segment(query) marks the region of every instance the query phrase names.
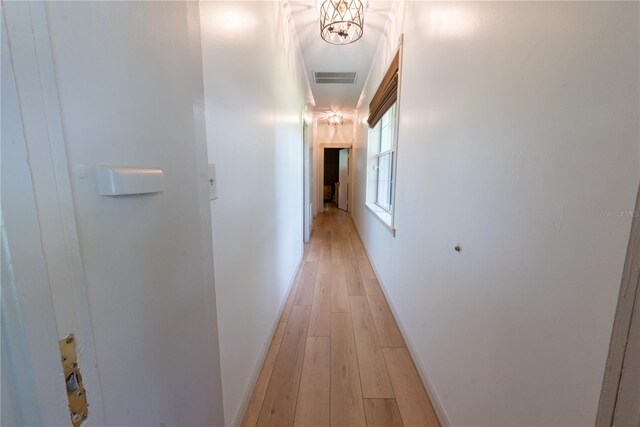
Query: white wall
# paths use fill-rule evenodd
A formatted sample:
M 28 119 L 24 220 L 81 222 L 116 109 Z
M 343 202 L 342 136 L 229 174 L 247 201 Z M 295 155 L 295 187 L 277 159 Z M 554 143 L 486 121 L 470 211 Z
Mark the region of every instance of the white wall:
M 455 425 L 592 425 L 595 417 L 631 221 L 623 212 L 632 210 L 640 176 L 638 4 L 613 2 L 463 3 L 398 3 L 373 65 L 360 109 L 356 145 L 356 199 L 354 217 L 374 266 L 411 343 L 420 369 L 429 377 L 437 402 Z M 366 157 L 367 105 L 395 50 L 401 31 L 405 37 L 400 111 L 395 238 L 364 208 Z M 453 251 L 458 242 L 463 251 Z
M 57 85 L 79 237 L 78 243 L 82 257 L 104 407 L 107 425 L 222 425 L 222 411 L 210 227 L 207 198 L 206 151 L 203 117 L 194 113 L 202 110 L 203 87 L 197 5 L 186 2 L 47 2 L 46 9 Z M 98 196 L 94 168 L 102 164 L 162 167 L 164 171 L 164 191 L 159 194 L 123 197 Z M 95 406 L 91 421 L 100 425 Z M 24 31 L 23 27 L 10 24 L 11 31 Z M 88 393 L 89 405 L 99 395 Z M 50 132 L 58 124 L 47 122 Z
M 302 113 L 305 100 L 307 83 L 295 37 L 289 20 L 288 9 L 282 2 L 201 2 L 202 46 L 205 82 L 208 157 L 217 167 L 218 199 L 211 203 L 223 388 L 226 425 L 231 425 L 240 416 L 246 404 L 267 346 L 302 256 L 303 239 L 302 232 Z
M 341 125 L 331 126 L 325 123 L 317 123 L 315 138 L 317 143 L 331 144 L 332 143 L 352 143 L 354 138 L 353 131 L 353 127 L 351 123 L 345 123 Z

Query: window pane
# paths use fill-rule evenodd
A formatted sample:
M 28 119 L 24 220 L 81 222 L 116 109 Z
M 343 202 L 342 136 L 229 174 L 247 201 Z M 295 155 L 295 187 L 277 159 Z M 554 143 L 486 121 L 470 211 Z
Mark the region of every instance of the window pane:
M 389 153 L 378 157 L 378 180 L 389 181 L 389 176 L 391 162 L 390 161 L 391 153 Z
M 377 192 L 376 203 L 380 206 L 389 211 L 391 207 L 391 193 L 392 159 L 392 153 L 391 153 L 378 157 L 378 167 Z
M 382 125 L 381 134 L 381 141 L 380 152 L 383 152 L 389 150 L 393 147 L 394 134 L 395 126 L 395 103 L 383 116 L 381 120 Z
M 369 152 L 374 155 L 378 154 L 380 151 L 380 137 L 381 127 L 380 122 L 373 128 L 370 127 L 368 136 Z
M 384 127 L 393 123 L 395 115 L 396 104 L 394 103 L 385 113 L 382 117 L 380 121 L 382 125 L 382 127 Z
M 386 210 L 390 210 L 389 195 L 389 187 L 386 182 L 379 181 L 378 184 L 378 197 L 377 204 Z
M 389 125 L 382 128 L 381 137 L 381 141 L 380 152 L 388 151 L 393 147 L 394 129 L 394 125 Z

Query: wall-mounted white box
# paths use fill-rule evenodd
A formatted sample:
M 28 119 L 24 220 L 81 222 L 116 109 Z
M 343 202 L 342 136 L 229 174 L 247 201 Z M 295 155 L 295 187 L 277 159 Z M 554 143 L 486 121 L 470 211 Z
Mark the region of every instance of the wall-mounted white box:
M 99 194 L 106 196 L 117 196 L 155 193 L 163 191 L 163 170 L 159 168 L 127 167 L 117 166 L 100 166 L 96 168 L 96 174 Z

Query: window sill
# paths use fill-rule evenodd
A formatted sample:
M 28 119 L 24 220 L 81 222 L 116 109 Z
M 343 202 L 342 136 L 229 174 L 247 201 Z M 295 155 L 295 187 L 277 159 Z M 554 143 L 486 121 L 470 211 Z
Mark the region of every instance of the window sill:
M 388 212 L 373 203 L 365 203 L 365 205 L 370 212 L 384 225 L 387 230 L 389 230 L 393 237 L 395 237 L 396 231 L 395 227 L 392 226 L 392 215 Z

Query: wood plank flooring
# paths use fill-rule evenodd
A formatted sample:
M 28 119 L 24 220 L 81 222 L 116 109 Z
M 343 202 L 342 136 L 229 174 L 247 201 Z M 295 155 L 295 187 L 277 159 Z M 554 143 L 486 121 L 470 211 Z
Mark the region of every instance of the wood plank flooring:
M 243 421 L 243 426 L 251 427 L 260 426 L 439 426 L 438 421 L 379 284 L 348 214 L 333 208 L 316 217 L 310 242 L 305 245 L 305 255 L 270 346 Z

